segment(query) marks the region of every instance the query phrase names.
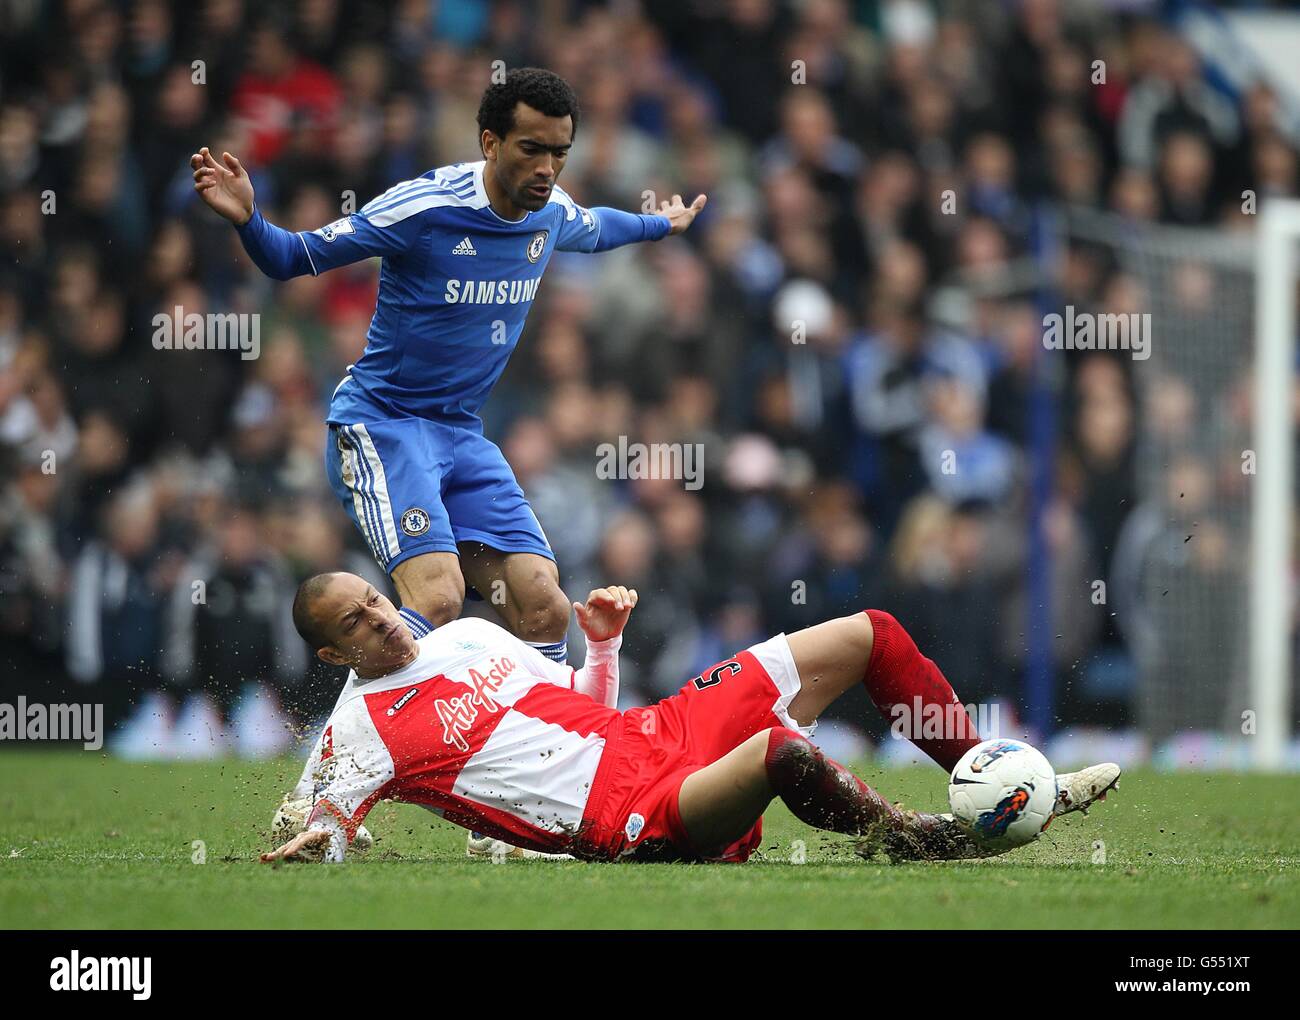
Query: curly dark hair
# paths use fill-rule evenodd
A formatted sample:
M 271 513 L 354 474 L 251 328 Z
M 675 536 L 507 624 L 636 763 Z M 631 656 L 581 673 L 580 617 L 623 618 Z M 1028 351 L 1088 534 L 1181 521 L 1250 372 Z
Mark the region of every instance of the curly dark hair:
M 484 92 L 477 115 L 479 131 L 489 130 L 503 140 L 515 126 L 514 110 L 517 103 L 521 102 L 549 117 L 571 116 L 575 136 L 579 119 L 579 108 L 576 95 L 565 80 L 551 71 L 539 68 L 529 67 L 508 70 L 504 82 L 492 84 Z

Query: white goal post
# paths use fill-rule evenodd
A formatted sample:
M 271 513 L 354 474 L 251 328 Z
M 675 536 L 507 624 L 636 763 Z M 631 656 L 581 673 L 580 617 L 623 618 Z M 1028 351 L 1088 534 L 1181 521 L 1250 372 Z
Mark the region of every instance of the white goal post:
M 1251 702 L 1255 713 L 1254 766 L 1264 771 L 1283 767 L 1290 735 L 1292 634 L 1292 544 L 1294 428 L 1292 410 L 1296 347 L 1296 250 L 1300 242 L 1300 200 L 1274 199 L 1262 203 L 1256 255 L 1256 358 L 1254 388 L 1254 431 L 1256 447 L 1255 491 L 1252 506 L 1249 633 Z

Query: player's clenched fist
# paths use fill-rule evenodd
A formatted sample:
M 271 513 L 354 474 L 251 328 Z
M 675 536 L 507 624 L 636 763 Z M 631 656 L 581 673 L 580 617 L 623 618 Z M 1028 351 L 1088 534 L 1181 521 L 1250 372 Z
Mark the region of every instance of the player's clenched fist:
M 589 595 L 585 605 L 576 601 L 573 605 L 579 624 L 589 641 L 604 641 L 621 634 L 638 599 L 637 590 L 619 586 L 612 586 L 593 590 Z
M 254 190 L 249 176 L 238 159 L 228 152 L 223 152 L 220 164 L 212 155 L 206 146 L 190 157 L 196 191 L 213 210 L 236 225 L 242 225 L 252 218 L 254 210 Z

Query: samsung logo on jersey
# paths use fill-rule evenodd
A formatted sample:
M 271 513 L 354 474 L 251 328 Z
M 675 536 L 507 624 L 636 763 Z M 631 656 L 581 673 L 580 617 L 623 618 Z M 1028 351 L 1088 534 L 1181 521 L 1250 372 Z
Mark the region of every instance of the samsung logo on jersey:
M 445 304 L 465 303 L 476 304 L 512 304 L 530 302 L 534 299 L 542 277 L 526 280 L 448 280 L 444 295 Z

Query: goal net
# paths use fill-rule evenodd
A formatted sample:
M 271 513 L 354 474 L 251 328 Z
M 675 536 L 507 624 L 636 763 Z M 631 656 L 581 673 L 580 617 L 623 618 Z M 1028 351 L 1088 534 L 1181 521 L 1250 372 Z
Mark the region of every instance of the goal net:
M 1135 414 L 1133 423 L 1135 500 L 1110 550 L 1104 552 L 1110 609 L 1136 667 L 1133 712 L 1155 751 L 1179 759 L 1199 739 L 1214 763 L 1280 767 L 1291 728 L 1289 686 L 1296 673 L 1289 606 L 1290 520 L 1293 512 L 1290 380 L 1294 372 L 1294 284 L 1291 262 L 1297 239 L 1271 217 L 1268 231 L 1207 230 L 1134 223 L 1109 214 L 1074 209 L 1057 212 L 1057 300 L 1087 294 L 1096 309 L 1134 313 L 1147 335 L 1147 349 L 1124 353 Z M 1276 235 L 1272 255 L 1261 256 L 1261 246 Z

